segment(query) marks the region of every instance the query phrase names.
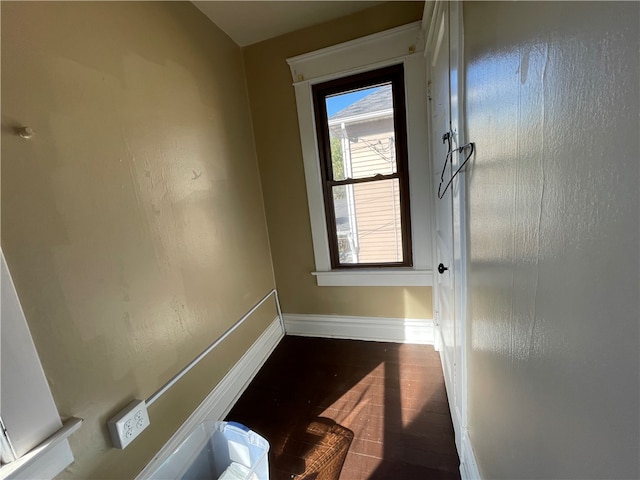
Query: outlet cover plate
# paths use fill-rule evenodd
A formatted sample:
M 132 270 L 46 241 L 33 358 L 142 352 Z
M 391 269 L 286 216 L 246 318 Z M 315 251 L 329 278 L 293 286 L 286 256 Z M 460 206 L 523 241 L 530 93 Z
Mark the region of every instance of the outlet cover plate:
M 144 400 L 135 400 L 130 403 L 119 413 L 114 417 L 108 421 L 108 427 L 114 447 L 121 449 L 125 448 L 145 429 L 150 425 L 146 404 Z

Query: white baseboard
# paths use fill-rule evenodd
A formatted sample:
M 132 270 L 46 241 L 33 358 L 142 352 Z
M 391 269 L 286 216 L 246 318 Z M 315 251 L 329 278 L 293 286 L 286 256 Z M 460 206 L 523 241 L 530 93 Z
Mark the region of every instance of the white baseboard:
M 220 420 L 225 417 L 264 363 L 284 336 L 280 321 L 277 317 L 225 376 L 168 441 L 136 478 L 136 480 L 148 479 L 190 434 L 197 425 L 206 420 Z
M 445 353 L 442 348 L 444 344 L 441 330 L 436 328 L 435 336 L 436 338 L 435 344 L 440 353 L 441 362 L 445 381 L 445 387 L 449 402 L 449 406 L 456 439 L 456 447 L 458 452 L 460 463 L 459 469 L 462 480 L 481 480 L 470 438 L 468 434 L 468 430 L 459 417 L 452 400 L 454 397 L 452 380 L 448 374 L 447 358 Z
M 460 454 L 460 472 L 462 480 L 482 480 L 477 465 L 468 432 L 469 431 L 465 428 L 462 435 L 462 451 Z
M 433 345 L 435 337 L 433 320 L 347 316 L 321 315 L 283 314 L 286 333 L 290 335 L 360 340 L 379 341 L 401 343 L 426 344 Z

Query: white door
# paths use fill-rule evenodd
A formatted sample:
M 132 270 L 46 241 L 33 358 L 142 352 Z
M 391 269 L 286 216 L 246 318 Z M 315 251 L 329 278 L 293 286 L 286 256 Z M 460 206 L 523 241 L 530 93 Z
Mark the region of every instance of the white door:
M 464 204 L 464 176 L 460 173 L 441 197 L 435 197 L 435 234 L 434 311 L 439 336 L 437 344 L 440 349 L 458 451 L 462 449 L 462 433 L 466 423 L 466 395 L 465 332 L 465 271 Z M 438 2 L 435 7 L 427 49 L 429 97 L 430 101 L 433 185 L 433 193 L 443 192 L 461 160 L 456 154 L 449 154 L 449 144 L 454 150 L 460 145 L 462 134 L 461 121 L 458 103 L 461 92 L 458 66 L 460 47 L 458 24 L 459 6 L 457 2 Z

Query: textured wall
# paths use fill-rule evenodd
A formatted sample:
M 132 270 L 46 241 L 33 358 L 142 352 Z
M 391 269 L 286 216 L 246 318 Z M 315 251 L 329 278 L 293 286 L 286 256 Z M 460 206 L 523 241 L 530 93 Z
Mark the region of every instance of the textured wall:
M 62 475 L 67 478 L 133 478 L 274 318 L 274 309 L 265 307 L 150 408 L 151 427 L 125 451 L 111 449 L 105 422 L 133 398 L 147 398 L 238 319 L 274 285 L 240 49 L 188 2 L 2 2 L 2 245 L 60 414 L 85 418 L 83 428 L 70 439 L 77 461 Z M 26 123 L 37 132 L 31 141 L 18 138 L 11 128 Z
M 290 313 L 355 315 L 409 318 L 432 318 L 431 289 L 427 287 L 317 287 L 315 278 L 310 274 L 315 268 L 303 164 L 294 91 L 287 58 L 316 50 L 421 19 L 424 2 L 390 2 L 350 16 L 246 47 L 244 53 L 257 152 L 260 169 L 276 279 L 284 311 Z
M 470 396 L 470 434 L 483 478 L 638 478 L 639 424 L 639 140 L 639 3 L 600 2 L 502 2 L 498 3 L 470 2 L 464 4 L 468 131 L 470 140 L 476 142 L 477 154 L 469 172 L 471 344 L 469 362 Z

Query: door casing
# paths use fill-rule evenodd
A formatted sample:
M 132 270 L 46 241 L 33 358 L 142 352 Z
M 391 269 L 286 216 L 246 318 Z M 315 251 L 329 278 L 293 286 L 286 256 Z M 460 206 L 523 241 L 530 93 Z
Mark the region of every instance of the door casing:
M 441 275 L 434 271 L 434 317 L 436 324 L 436 347 L 440 350 L 454 429 L 456 444 L 461 462 L 460 470 L 464 479 L 478 476 L 467 430 L 467 353 L 468 349 L 467 320 L 467 260 L 466 175 L 464 168 L 456 177 L 445 196 L 440 201 L 434 194 L 434 267 L 443 262 L 450 269 Z M 431 15 L 425 52 L 427 64 L 427 93 L 430 98 L 430 122 L 431 158 L 435 192 L 437 192 L 444 161 L 442 135 L 448 132 L 452 135 L 452 148 L 457 148 L 468 142 L 464 126 L 464 72 L 462 3 L 457 1 L 446 2 L 436 1 L 431 14 L 429 6 L 425 5 L 425 15 Z M 464 160 L 464 153 L 454 155 L 444 175 L 445 183 Z M 442 91 L 435 81 L 439 73 L 447 81 L 448 99 L 440 98 Z M 433 119 L 438 106 L 448 112 L 448 129 L 440 118 Z M 445 235 L 439 238 L 438 225 L 450 228 L 450 245 L 444 245 Z M 444 207 L 436 202 L 452 202 Z M 435 218 L 439 215 L 450 215 L 450 218 Z M 437 72 L 438 68 L 446 68 L 447 72 Z M 443 60 L 442 55 L 446 56 L 447 61 Z

